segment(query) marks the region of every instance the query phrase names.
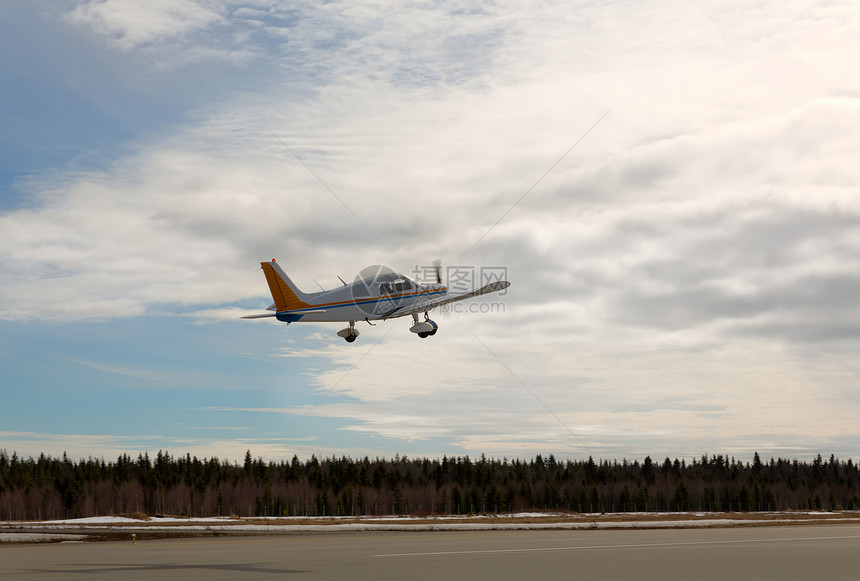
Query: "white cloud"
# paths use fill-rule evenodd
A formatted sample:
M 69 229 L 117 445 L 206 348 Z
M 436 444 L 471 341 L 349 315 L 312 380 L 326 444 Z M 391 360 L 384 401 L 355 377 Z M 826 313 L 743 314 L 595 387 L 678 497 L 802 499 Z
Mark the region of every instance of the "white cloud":
M 221 21 L 220 11 L 223 7 L 220 2 L 208 2 L 196 0 L 90 0 L 77 6 L 69 15 L 71 20 L 91 27 L 93 31 L 108 38 L 112 45 L 124 50 L 130 50 L 145 45 L 166 42 L 185 35 L 193 31 L 206 28 Z

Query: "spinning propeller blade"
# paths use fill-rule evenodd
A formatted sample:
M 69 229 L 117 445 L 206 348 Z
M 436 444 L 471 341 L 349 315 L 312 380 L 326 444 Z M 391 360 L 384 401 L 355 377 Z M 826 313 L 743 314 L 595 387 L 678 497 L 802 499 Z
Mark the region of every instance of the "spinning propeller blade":
M 435 267 L 436 276 L 436 280 L 437 284 L 441 284 L 442 280 L 441 273 L 441 261 L 440 259 L 436 259 L 433 263 Z

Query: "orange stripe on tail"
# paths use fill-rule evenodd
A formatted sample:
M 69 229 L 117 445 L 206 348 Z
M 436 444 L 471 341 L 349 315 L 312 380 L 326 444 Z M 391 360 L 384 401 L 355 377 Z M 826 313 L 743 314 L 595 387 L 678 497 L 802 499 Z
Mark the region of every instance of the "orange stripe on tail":
M 261 262 L 261 266 L 263 270 L 273 298 L 277 312 L 302 309 L 312 306 L 305 301 L 306 295 L 296 287 L 289 278 L 277 264 L 273 262 Z

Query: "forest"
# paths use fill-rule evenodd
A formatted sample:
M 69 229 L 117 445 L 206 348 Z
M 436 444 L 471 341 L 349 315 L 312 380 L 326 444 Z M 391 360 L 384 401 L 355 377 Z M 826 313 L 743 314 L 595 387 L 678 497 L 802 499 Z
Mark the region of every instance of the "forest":
M 0 449 L 0 520 L 44 520 L 112 515 L 236 516 L 240 517 L 477 514 L 546 510 L 586 512 L 842 510 L 860 508 L 860 472 L 854 462 L 818 456 L 811 462 L 783 459 L 761 460 L 757 452 L 750 463 L 719 455 L 690 460 L 630 460 L 558 460 L 552 455 L 529 460 L 452 457 L 415 459 L 397 455 L 393 459 L 337 457 L 268 462 L 247 452 L 243 463 L 158 452 L 153 459 L 146 452 L 134 458 L 124 453 L 114 461 L 92 458 L 75 461 L 45 456 L 23 458 Z

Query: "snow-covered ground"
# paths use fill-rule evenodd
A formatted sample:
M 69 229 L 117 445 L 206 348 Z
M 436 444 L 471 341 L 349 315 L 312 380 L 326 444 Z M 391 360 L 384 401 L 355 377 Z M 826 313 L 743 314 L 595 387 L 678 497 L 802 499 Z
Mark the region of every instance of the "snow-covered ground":
M 154 517 L 147 521 L 118 516 L 109 516 L 47 521 L 0 521 L 0 542 L 48 542 L 60 540 L 80 540 L 90 533 L 109 531 L 113 535 L 118 533 L 183 534 L 229 534 L 357 531 L 480 530 L 603 529 L 688 528 L 697 527 L 837 523 L 860 523 L 860 511 L 839 512 L 763 513 L 626 513 L 604 514 L 537 513 L 531 512 L 494 515 L 409 517 L 402 516 L 330 517 L 275 517 L 244 519 L 232 517 L 188 518 L 176 517 Z
M 88 535 L 72 534 L 37 533 L 31 532 L 17 532 L 13 533 L 7 532 L 0 532 L 0 543 L 32 543 L 55 542 L 79 542 L 85 540 Z

